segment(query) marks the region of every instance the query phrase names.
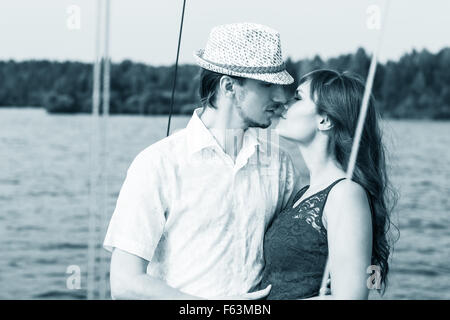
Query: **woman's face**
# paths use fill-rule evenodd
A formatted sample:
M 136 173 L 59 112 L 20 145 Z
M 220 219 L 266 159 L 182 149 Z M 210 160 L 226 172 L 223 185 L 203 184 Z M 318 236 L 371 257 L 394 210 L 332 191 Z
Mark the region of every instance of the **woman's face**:
M 312 140 L 317 132 L 318 122 L 320 117 L 317 113 L 317 108 L 310 95 L 310 82 L 306 81 L 299 86 L 296 91 L 293 98 L 288 102 L 287 106 L 288 108 L 284 115 L 284 118 L 280 118 L 278 123 L 275 125 L 275 129 L 279 135 L 292 140 L 303 143 L 307 143 Z

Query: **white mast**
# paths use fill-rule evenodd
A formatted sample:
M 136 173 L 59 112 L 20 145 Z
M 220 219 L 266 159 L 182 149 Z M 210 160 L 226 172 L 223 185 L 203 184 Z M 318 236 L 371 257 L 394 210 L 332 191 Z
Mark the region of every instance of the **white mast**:
M 105 0 L 105 11 L 104 40 L 103 75 L 103 101 L 102 142 L 102 152 L 103 188 L 103 192 L 102 196 L 103 200 L 103 208 L 102 212 L 99 233 L 100 248 L 102 247 L 103 237 L 105 236 L 109 214 L 108 213 L 108 148 L 108 140 L 107 136 L 108 130 L 108 122 L 110 103 L 110 64 L 109 49 L 110 27 L 110 0 Z M 105 251 L 100 249 L 103 254 L 100 254 L 99 267 L 99 299 L 104 300 L 107 298 L 107 294 L 108 280 L 107 276 L 108 270 L 107 256 Z
M 95 58 L 93 66 L 93 84 L 91 130 L 90 158 L 89 231 L 88 256 L 87 289 L 87 299 L 91 300 L 97 298 L 106 299 L 106 271 L 103 267 L 101 256 L 96 247 L 101 247 L 102 241 L 104 235 L 107 211 L 107 196 L 106 161 L 107 141 L 106 137 L 107 127 L 107 120 L 109 113 L 110 62 L 109 55 L 109 42 L 110 0 L 97 0 L 97 9 L 95 43 Z M 103 110 L 101 122 L 100 118 L 101 64 L 103 61 L 103 86 L 102 107 Z M 97 293 L 97 277 L 99 279 L 102 290 Z M 103 48 L 104 54 L 101 53 L 101 43 L 105 44 Z M 100 194 L 100 188 L 103 183 L 103 192 Z M 102 27 L 104 32 L 102 41 Z M 101 203 L 103 207 L 103 211 L 100 205 Z M 100 201 L 100 195 L 103 201 Z

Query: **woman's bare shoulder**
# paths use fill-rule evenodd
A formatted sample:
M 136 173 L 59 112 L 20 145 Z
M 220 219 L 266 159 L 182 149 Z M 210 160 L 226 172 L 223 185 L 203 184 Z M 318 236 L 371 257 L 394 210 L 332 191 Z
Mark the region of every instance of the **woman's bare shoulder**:
M 336 184 L 330 191 L 324 210 L 326 216 L 325 218 L 328 224 L 339 215 L 339 220 L 344 217 L 351 221 L 355 218 L 359 220 L 363 217 L 370 218 L 370 210 L 367 194 L 364 188 L 360 184 L 348 179 L 346 179 Z M 369 214 L 361 214 L 365 212 Z
M 367 200 L 366 190 L 358 183 L 354 181 L 349 179 L 345 179 L 336 184 L 329 192 L 329 198 L 336 200 L 346 201 L 359 200 Z

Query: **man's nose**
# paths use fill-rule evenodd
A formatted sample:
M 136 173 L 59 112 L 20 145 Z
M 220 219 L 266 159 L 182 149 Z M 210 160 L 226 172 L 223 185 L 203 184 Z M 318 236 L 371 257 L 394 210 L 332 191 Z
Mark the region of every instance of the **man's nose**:
M 284 89 L 282 85 L 277 85 L 273 87 L 273 96 L 272 98 L 274 102 L 281 104 L 286 104 L 288 100 Z

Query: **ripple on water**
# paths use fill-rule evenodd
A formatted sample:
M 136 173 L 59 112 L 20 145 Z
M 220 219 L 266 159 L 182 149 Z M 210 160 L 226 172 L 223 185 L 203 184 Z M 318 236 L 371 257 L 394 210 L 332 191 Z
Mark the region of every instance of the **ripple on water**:
M 33 296 L 34 299 L 86 299 L 87 293 L 85 289 L 81 289 L 77 290 L 51 290 L 40 293 Z
M 53 265 L 58 263 L 59 262 L 58 259 L 54 258 L 37 258 L 34 262 L 38 264 L 49 265 Z
M 418 268 L 411 269 L 407 268 L 403 268 L 399 267 L 401 268 L 396 268 L 395 271 L 396 273 L 400 273 L 403 275 L 409 275 L 418 276 L 423 275 L 421 276 L 435 277 L 440 275 L 441 273 L 437 271 L 432 269 Z
M 43 231 L 47 229 L 46 227 L 37 225 L 21 225 L 23 226 L 18 225 L 20 226 L 15 226 L 14 230 L 19 232 L 24 231 Z
M 56 250 L 75 249 L 87 249 L 88 247 L 88 245 L 84 243 L 72 243 L 65 242 L 61 243 L 58 243 L 43 245 L 40 247 L 40 250 Z
M 20 180 L 18 179 L 0 179 L 0 185 L 18 185 L 20 184 Z
M 430 222 L 431 223 L 427 223 L 426 228 L 432 229 L 435 230 L 445 230 L 449 228 L 449 226 L 447 225 L 442 223 Z

